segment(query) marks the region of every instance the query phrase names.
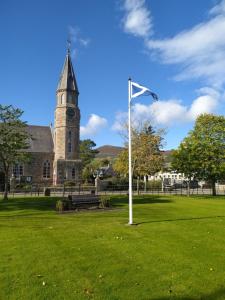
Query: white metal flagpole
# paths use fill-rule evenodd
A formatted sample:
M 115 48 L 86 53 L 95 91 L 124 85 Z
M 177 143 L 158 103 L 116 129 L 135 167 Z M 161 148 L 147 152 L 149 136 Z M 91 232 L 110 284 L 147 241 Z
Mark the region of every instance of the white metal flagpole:
M 131 225 L 133 224 L 133 220 L 132 203 L 132 164 L 131 153 L 132 155 L 131 146 L 131 78 L 129 78 L 128 81 L 128 117 L 129 143 L 129 224 Z

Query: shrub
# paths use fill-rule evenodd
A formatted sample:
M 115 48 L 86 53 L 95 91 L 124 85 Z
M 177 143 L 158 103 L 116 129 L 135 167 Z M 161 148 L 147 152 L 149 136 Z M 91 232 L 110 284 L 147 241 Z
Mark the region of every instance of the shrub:
M 123 177 L 119 178 L 121 177 L 113 177 L 107 180 L 102 180 L 102 184 L 103 182 L 105 183 L 101 185 L 103 186 L 103 190 L 111 189 L 114 190 L 114 189 L 117 190 L 124 190 L 124 188 L 128 187 L 128 179 Z
M 75 186 L 76 185 L 75 181 L 66 181 L 64 182 L 65 186 L 70 187 Z
M 125 177 L 113 177 L 112 180 L 112 184 L 114 185 L 125 186 L 129 184 L 129 179 Z
M 110 196 L 104 195 L 103 194 L 100 198 L 100 208 L 105 208 L 110 207 Z
M 153 181 L 148 181 L 147 184 L 147 188 L 152 189 L 161 189 L 162 185 L 162 181 L 160 180 L 151 180 Z
M 62 200 L 58 200 L 56 203 L 56 210 L 59 212 L 63 212 L 65 209 L 65 202 Z

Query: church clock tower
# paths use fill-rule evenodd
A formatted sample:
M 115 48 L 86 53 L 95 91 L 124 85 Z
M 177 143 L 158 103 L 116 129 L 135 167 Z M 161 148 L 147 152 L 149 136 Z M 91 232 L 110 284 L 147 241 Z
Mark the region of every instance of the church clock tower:
M 56 92 L 57 100 L 55 114 L 54 137 L 54 151 L 55 155 L 54 162 L 54 169 L 53 180 L 55 185 L 63 183 L 65 180 L 74 181 L 79 179 L 79 173 L 81 161 L 79 159 L 79 150 L 80 128 L 80 111 L 78 105 L 78 100 L 79 92 L 73 68 L 69 50 L 68 50 Z

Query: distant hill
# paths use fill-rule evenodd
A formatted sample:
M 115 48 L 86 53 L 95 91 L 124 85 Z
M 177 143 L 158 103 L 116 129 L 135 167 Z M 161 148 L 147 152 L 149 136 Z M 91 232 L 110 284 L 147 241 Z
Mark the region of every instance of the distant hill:
M 109 145 L 106 145 L 102 146 L 96 149 L 97 150 L 100 152 L 97 154 L 96 153 L 96 158 L 116 158 L 119 154 L 124 148 L 122 147 L 115 146 Z
M 163 150 L 162 153 L 166 162 L 171 162 L 171 157 L 173 150 Z

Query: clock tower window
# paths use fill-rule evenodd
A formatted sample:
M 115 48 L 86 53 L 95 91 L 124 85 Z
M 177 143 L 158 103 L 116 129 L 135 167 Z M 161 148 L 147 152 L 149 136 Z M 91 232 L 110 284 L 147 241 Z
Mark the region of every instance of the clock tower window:
M 72 151 L 72 135 L 71 131 L 69 131 L 68 136 L 68 152 L 71 153 Z
M 65 104 L 65 95 L 64 92 L 61 96 L 61 104 Z

